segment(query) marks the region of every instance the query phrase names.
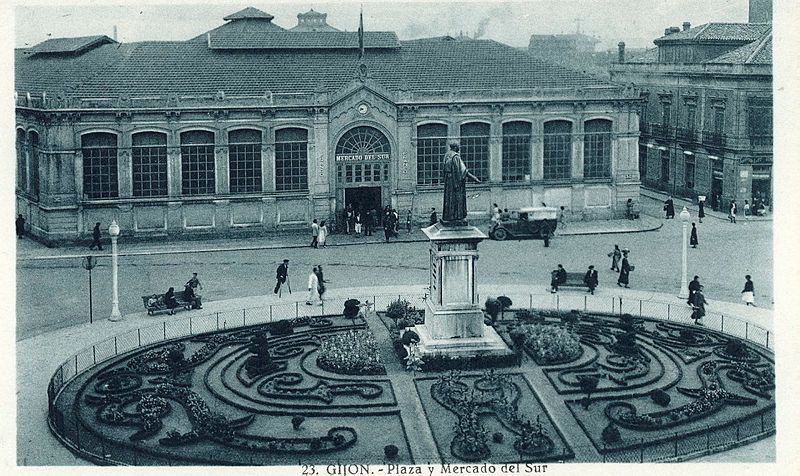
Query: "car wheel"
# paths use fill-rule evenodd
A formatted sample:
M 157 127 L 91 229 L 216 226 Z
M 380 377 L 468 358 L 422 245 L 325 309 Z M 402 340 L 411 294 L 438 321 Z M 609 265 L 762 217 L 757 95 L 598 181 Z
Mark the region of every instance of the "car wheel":
M 501 228 L 499 228 L 494 231 L 494 239 L 498 240 L 499 241 L 503 241 L 507 238 L 508 234 L 506 230 Z

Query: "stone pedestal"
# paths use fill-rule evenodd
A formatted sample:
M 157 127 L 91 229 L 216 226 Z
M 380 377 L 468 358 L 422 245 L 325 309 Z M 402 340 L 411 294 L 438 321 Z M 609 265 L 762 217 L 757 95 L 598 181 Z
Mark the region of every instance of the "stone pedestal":
M 438 223 L 422 230 L 430 240 L 430 296 L 426 302 L 425 324 L 416 326 L 420 339 L 419 349 L 423 355 L 443 354 L 465 357 L 484 354 L 503 355 L 512 353 L 493 328 L 484 324 L 484 315 L 477 300 L 475 266 L 478 255 L 477 244 L 488 236 L 473 226 L 446 226 Z

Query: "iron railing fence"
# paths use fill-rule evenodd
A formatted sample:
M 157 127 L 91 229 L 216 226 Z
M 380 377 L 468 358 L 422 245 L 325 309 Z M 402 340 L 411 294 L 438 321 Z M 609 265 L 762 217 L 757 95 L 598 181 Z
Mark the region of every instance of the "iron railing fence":
M 54 433 L 66 445 L 97 464 L 130 465 L 171 465 L 176 463 L 165 455 L 154 454 L 133 443 L 123 447 L 112 445 L 74 419 L 67 418 L 55 404 L 56 399 L 66 384 L 83 372 L 121 354 L 159 342 L 205 333 L 269 323 L 279 320 L 307 316 L 321 316 L 341 313 L 348 298 L 332 298 L 317 306 L 308 306 L 302 301 L 211 313 L 174 320 L 129 330 L 96 343 L 79 351 L 59 365 L 51 377 L 48 386 L 48 422 Z M 603 462 L 624 462 L 663 461 L 718 451 L 775 431 L 775 414 L 773 409 L 693 435 L 683 435 L 656 444 L 645 442 L 625 442 L 615 445 L 630 447 L 624 450 L 599 451 Z M 620 297 L 550 293 L 536 294 L 508 293 L 513 305 L 498 318 L 513 319 L 517 310 L 524 309 L 564 312 L 575 310 L 613 315 L 629 314 L 683 324 L 693 324 L 689 306 L 650 300 L 629 299 Z M 769 350 L 774 350 L 774 339 L 769 330 L 736 316 L 710 312 L 704 318 L 705 328 L 743 339 Z M 385 311 L 391 302 L 402 298 L 418 309 L 424 309 L 427 295 L 382 294 L 359 299 L 374 311 Z M 572 454 L 566 447 L 556 452 L 565 455 Z M 206 464 L 214 464 L 214 455 L 209 455 Z M 364 460 L 374 460 L 374 455 L 365 455 Z M 417 455 L 418 464 L 423 462 L 424 456 Z M 439 461 L 441 456 L 436 454 L 432 461 Z M 579 461 L 568 456 L 566 461 Z M 574 451 L 580 455 L 586 451 Z

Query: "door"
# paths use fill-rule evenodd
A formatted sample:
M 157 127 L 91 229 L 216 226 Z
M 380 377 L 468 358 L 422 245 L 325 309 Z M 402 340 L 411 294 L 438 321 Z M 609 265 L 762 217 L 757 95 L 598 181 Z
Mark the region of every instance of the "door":
M 349 187 L 345 189 L 345 207 L 351 204 L 354 210 L 361 213 L 363 218 L 366 214 L 366 210 L 382 210 L 381 195 L 381 187 Z

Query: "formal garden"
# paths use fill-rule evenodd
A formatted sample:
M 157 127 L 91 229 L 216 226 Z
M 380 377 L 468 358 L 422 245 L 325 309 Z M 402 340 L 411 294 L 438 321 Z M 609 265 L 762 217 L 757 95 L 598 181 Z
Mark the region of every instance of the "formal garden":
M 746 340 L 700 326 L 622 313 L 514 308 L 510 299 L 503 296 L 485 302 L 486 319 L 514 351 L 511 357 L 458 359 L 420 354 L 415 326 L 424 323 L 424 312 L 403 298 L 394 299 L 378 312 L 365 312 L 359 300 L 347 300 L 336 314 L 296 317 L 220 328 L 219 316 L 195 317 L 187 334 L 171 338 L 164 323 L 163 336 L 142 338 L 143 329 L 137 330 L 138 342 L 121 351 L 115 337 L 113 353 L 91 348 L 92 361 L 71 373 L 69 362 L 57 370 L 49 387 L 49 424 L 54 434 L 73 451 L 94 463 L 142 465 L 284 465 L 337 463 L 410 463 L 669 461 L 717 451 L 771 434 L 775 427 L 773 352 Z

